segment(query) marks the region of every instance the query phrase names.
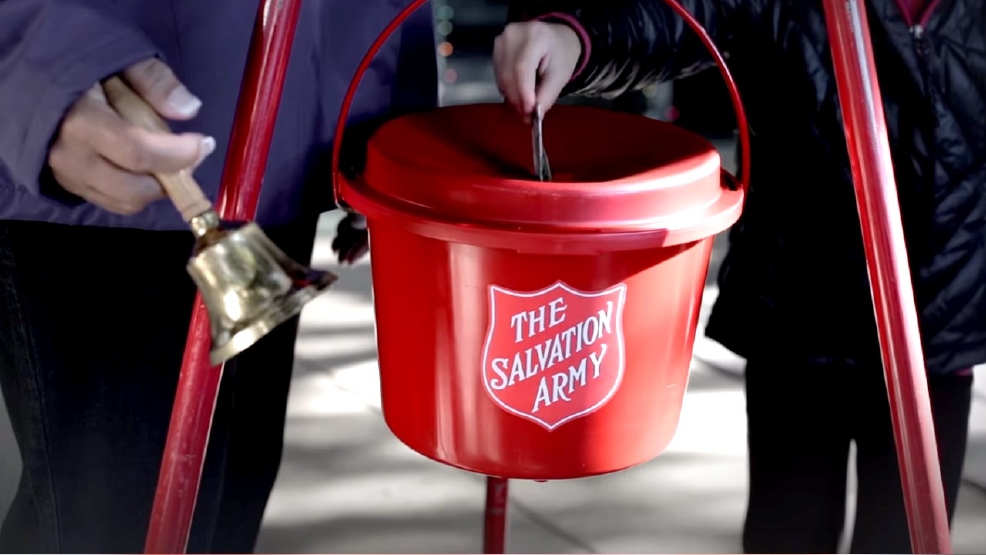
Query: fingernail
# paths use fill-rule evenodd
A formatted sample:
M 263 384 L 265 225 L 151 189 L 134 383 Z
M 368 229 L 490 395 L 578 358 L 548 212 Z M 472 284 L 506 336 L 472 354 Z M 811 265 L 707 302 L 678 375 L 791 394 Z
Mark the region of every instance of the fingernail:
M 179 86 L 171 92 L 167 99 L 167 104 L 178 113 L 183 116 L 192 116 L 196 114 L 202 105 L 202 101 L 193 95 L 183 86 Z
M 215 150 L 216 146 L 216 140 L 212 137 L 204 137 L 201 141 L 200 149 L 199 158 L 195 165 L 197 167 Z

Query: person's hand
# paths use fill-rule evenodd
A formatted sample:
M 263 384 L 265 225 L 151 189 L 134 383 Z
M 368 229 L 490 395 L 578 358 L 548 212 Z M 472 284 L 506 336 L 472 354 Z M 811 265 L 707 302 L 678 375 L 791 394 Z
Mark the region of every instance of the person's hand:
M 534 21 L 509 24 L 496 39 L 494 45 L 493 59 L 497 85 L 507 101 L 512 105 L 527 119 L 533 111 L 536 105 L 540 105 L 546 112 L 554 104 L 564 87 L 571 79 L 581 56 L 582 44 L 576 32 L 568 25 Z
M 195 133 L 176 134 L 149 132 L 126 122 L 108 104 L 100 84 L 96 83 L 68 112 L 61 125 L 48 157 L 48 164 L 55 178 L 64 189 L 111 212 L 127 215 L 138 213 L 151 203 L 164 197 L 164 191 L 150 174 L 157 173 L 168 174 L 195 167 L 215 149 L 215 139 Z M 165 119 L 186 120 L 195 116 L 202 104 L 180 83 L 169 67 L 157 59 L 149 59 L 131 66 L 122 73 L 123 79 Z
M 338 223 L 336 234 L 331 246 L 340 264 L 353 264 L 367 254 L 369 248 L 367 227 L 365 218 L 359 214 L 349 213 Z

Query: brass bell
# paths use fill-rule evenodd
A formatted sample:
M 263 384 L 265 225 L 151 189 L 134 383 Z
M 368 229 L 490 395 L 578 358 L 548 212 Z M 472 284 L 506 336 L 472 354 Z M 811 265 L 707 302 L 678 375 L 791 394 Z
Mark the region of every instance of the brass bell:
M 196 243 L 187 268 L 201 295 L 210 315 L 212 342 L 210 357 L 212 363 L 218 365 L 241 353 L 280 324 L 300 313 L 305 304 L 313 299 L 337 280 L 337 276 L 329 272 L 310 269 L 291 259 L 266 236 L 256 223 L 234 223 L 222 221 L 189 171 L 173 175 L 154 175 L 196 236 Z M 152 131 L 169 131 L 167 125 L 146 102 L 118 77 L 112 77 L 103 83 L 103 89 L 110 105 L 127 121 Z

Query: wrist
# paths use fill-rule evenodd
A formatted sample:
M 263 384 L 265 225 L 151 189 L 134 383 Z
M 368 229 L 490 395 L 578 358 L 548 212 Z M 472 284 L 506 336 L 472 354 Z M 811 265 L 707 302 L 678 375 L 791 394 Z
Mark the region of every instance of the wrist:
M 578 46 L 580 50 L 578 60 L 570 80 L 575 80 L 585 69 L 588 64 L 591 52 L 591 42 L 587 31 L 578 20 L 572 15 L 560 12 L 552 12 L 539 16 L 533 20 L 558 25 L 565 28 L 573 33 L 575 40 L 573 44 Z

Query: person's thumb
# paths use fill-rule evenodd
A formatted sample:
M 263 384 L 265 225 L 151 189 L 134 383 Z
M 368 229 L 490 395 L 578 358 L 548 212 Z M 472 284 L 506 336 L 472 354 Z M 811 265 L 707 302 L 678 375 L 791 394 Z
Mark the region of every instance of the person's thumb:
M 546 112 L 551 108 L 558 99 L 562 91 L 569 81 L 572 75 L 566 75 L 562 72 L 552 69 L 549 64 L 548 70 L 542 75 L 537 89 L 536 98 L 536 102 Z
M 123 72 L 124 77 L 137 93 L 141 96 L 162 116 L 168 119 L 179 120 L 189 119 L 195 116 L 203 103 L 188 90 L 177 78 L 173 72 L 167 65 L 157 58 L 151 58 L 132 65 Z

